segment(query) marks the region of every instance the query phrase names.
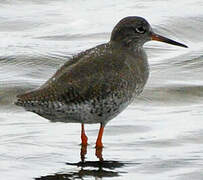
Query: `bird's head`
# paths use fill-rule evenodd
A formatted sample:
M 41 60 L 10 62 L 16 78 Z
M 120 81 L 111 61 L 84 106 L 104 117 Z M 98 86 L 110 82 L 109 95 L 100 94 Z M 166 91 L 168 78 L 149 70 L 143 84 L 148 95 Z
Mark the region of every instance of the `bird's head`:
M 118 42 L 123 44 L 126 46 L 141 46 L 146 42 L 152 40 L 154 40 L 164 42 L 170 44 L 179 46 L 183 47 L 187 47 L 186 45 L 182 44 L 162 36 L 155 33 L 153 31 L 150 25 L 144 18 L 136 16 L 128 16 L 130 17 L 123 18 L 114 28 L 111 35 L 111 41 Z

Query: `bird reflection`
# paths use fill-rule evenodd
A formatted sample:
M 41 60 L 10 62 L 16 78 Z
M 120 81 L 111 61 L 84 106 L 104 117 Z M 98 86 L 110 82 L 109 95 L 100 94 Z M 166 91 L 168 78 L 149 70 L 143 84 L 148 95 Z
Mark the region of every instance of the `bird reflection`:
M 34 179 L 37 180 L 64 180 L 81 179 L 81 180 L 85 177 L 94 177 L 96 179 L 106 177 L 114 177 L 119 176 L 118 173 L 118 172 L 102 170 L 87 170 L 81 169 L 81 170 L 73 172 L 64 173 L 60 174 L 49 175 Z
M 84 179 L 84 177 L 93 177 L 96 179 L 101 179 L 104 177 L 115 177 L 120 176 L 119 172 L 114 169 L 119 168 L 120 168 L 124 166 L 124 165 L 128 163 L 124 163 L 117 161 L 111 161 L 103 160 L 103 158 L 102 154 L 103 148 L 96 148 L 95 150 L 95 154 L 98 159 L 98 161 L 85 161 L 86 156 L 87 152 L 87 145 L 81 145 L 80 154 L 81 161 L 80 161 L 76 163 L 67 162 L 66 165 L 71 166 L 75 166 L 80 169 L 77 170 L 76 168 L 74 171 L 69 172 L 57 173 L 50 175 L 35 178 L 35 180 L 65 180 L 80 179 Z
M 38 178 L 35 178 L 35 180 L 65 180 L 80 179 L 84 179 L 84 177 L 93 177 L 96 179 L 100 178 L 101 179 L 104 177 L 113 177 L 120 176 L 118 171 L 115 171 L 115 169 L 124 166 L 124 163 L 117 161 L 109 161 L 103 160 L 102 153 L 103 148 L 96 148 L 95 154 L 99 160 L 97 161 L 85 161 L 85 156 L 87 153 L 87 146 L 85 146 L 81 145 L 80 155 L 82 160 L 76 163 L 67 162 L 66 165 L 71 166 L 75 166 L 79 168 L 79 170 L 72 171 L 70 172 L 60 173 L 56 173 L 52 175 L 43 176 Z
M 83 162 L 81 161 L 77 163 L 65 163 L 70 166 L 74 166 L 81 167 L 79 168 L 81 169 L 70 172 L 62 173 L 58 173 L 51 175 L 44 176 L 37 178 L 34 179 L 37 180 L 64 180 L 81 179 L 81 180 L 85 178 L 83 177 L 94 177 L 95 179 L 95 180 L 99 178 L 101 179 L 104 177 L 115 177 L 120 176 L 119 173 L 120 172 L 115 171 L 115 169 L 120 167 L 124 166 L 124 163 L 117 161 L 87 161 Z M 96 168 L 98 169 L 93 169 Z M 88 169 L 85 169 L 86 168 Z

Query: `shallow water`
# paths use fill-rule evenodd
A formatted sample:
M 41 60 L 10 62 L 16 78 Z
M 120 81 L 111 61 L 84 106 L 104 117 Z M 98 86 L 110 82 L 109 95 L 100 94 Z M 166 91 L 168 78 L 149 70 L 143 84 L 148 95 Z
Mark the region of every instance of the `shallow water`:
M 123 0 L 115 1 L 79 1 L 63 0 L 41 1 L 37 0 L 29 1 L 8 1 L 0 2 L 0 15 L 1 19 L 0 26 L 0 107 L 0 179 L 14 180 L 19 179 L 23 180 L 34 179 L 99 179 L 142 179 L 161 180 L 168 179 L 179 180 L 202 179 L 203 150 L 203 114 L 202 110 L 203 104 L 203 30 L 203 2 L 198 0 L 178 1 L 154 1 L 150 0 L 140 1 L 131 1 L 127 2 Z M 135 102 L 122 113 L 108 124 L 106 128 L 103 141 L 105 146 L 103 150 L 104 164 L 99 164 L 95 155 L 94 143 L 98 132 L 99 125 L 86 125 L 90 145 L 87 147 L 86 164 L 77 164 L 80 160 L 80 124 L 51 123 L 47 120 L 13 105 L 16 94 L 39 87 L 44 82 L 70 57 L 76 53 L 104 42 L 108 41 L 113 26 L 122 18 L 131 15 L 137 15 L 145 17 L 153 27 L 155 31 L 170 38 L 187 44 L 190 48 L 186 49 L 155 42 L 149 42 L 145 46 L 149 59 L 151 72 L 149 80 L 143 93 Z

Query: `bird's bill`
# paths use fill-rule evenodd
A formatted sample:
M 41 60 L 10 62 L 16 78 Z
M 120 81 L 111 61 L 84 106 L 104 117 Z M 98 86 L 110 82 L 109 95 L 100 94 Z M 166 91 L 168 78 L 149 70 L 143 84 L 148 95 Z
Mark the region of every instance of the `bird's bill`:
M 152 32 L 151 39 L 152 40 L 163 42 L 174 45 L 187 48 L 189 47 L 181 43 L 175 41 L 162 36 Z

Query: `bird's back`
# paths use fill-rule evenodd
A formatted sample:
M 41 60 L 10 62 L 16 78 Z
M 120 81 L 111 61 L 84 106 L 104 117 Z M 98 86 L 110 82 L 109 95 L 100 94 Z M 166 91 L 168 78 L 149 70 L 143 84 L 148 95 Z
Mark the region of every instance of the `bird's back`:
M 36 113 L 44 117 L 53 121 L 74 122 L 95 123 L 107 121 L 111 119 L 124 109 L 132 100 L 134 96 L 138 95 L 141 92 L 148 77 L 148 66 L 146 58 L 141 52 L 135 54 L 131 52 L 127 52 L 109 43 L 107 43 L 81 53 L 73 58 L 62 66 L 55 74 L 54 76 L 38 89 L 18 96 L 16 104 L 24 107 L 28 110 Z

